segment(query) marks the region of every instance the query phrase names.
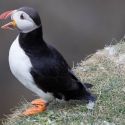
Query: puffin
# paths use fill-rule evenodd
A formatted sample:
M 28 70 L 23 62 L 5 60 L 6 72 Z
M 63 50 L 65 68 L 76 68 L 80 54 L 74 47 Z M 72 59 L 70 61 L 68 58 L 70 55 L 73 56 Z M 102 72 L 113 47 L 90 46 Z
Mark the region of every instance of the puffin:
M 82 83 L 80 79 L 76 76 L 64 58 L 55 48 L 47 43 L 43 38 L 42 26 L 40 17 L 37 11 L 33 8 L 24 6 L 18 9 L 14 10 L 7 11 L 0 15 L 0 19 L 8 19 L 12 20 L 11 22 L 4 25 L 0 28 L 13 30 L 16 29 L 19 31 L 19 34 L 14 41 L 11 46 L 9 52 L 9 63 L 10 69 L 13 75 L 27 88 L 32 91 L 40 97 L 40 99 L 36 99 L 31 102 L 32 106 L 24 111 L 22 114 L 26 115 L 35 114 L 41 112 L 45 110 L 49 103 L 55 100 L 66 101 L 73 100 L 77 100 L 96 101 L 96 95 L 91 93 L 91 92 L 87 89 L 92 87 L 94 85 L 87 83 Z

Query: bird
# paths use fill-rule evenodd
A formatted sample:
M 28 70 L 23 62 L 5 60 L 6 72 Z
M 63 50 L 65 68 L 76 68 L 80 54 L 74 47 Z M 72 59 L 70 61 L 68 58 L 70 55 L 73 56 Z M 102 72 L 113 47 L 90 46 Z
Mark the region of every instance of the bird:
M 40 17 L 38 13 L 35 9 L 30 7 L 24 6 L 25 7 L 20 7 L 19 9 L 7 11 L 0 15 L 0 19 L 8 19 L 12 20 L 11 22 L 6 24 L 1 27 L 3 29 L 8 29 L 13 30 L 17 29 L 19 32 L 19 34 L 14 41 L 11 46 L 9 52 L 9 63 L 10 69 L 13 75 L 27 88 L 32 91 L 40 97 L 40 99 L 36 99 L 31 102 L 32 106 L 24 111 L 22 114 L 27 115 L 35 114 L 41 112 L 45 110 L 49 103 L 57 99 L 61 101 L 77 100 L 96 101 L 97 98 L 95 94 L 92 93 L 87 89 L 92 87 L 93 85 L 89 83 L 82 83 L 80 79 L 76 76 L 67 62 L 64 58 L 58 51 L 58 50 L 46 42 L 43 38 L 42 24 L 41 21 Z

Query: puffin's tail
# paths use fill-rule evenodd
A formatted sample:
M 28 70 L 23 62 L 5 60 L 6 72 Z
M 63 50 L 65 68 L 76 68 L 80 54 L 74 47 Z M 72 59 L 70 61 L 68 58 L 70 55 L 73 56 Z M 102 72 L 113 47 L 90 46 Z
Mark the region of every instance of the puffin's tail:
M 83 99 L 87 101 L 96 101 L 97 98 L 96 95 L 93 94 L 87 90 L 82 92 L 81 93 L 79 97 L 80 100 Z
M 69 97 L 70 95 L 70 99 L 81 100 L 92 101 L 96 101 L 97 98 L 96 95 L 92 94 L 87 88 L 91 88 L 93 86 L 90 84 L 87 83 L 83 84 L 83 87 L 78 89 L 75 91 L 70 92 L 68 95 Z
M 90 92 L 89 92 L 88 88 L 92 88 L 94 86 L 92 84 L 88 83 L 82 83 L 72 71 L 73 70 L 69 70 L 69 72 L 70 72 L 72 76 L 72 81 L 73 79 L 72 84 L 73 82 L 71 89 L 70 87 L 71 91 L 69 91 L 68 95 L 68 99 L 83 100 L 92 101 L 96 101 L 97 98 L 96 95 L 95 95 Z
M 96 101 L 97 98 L 96 95 L 93 94 L 87 90 L 85 90 L 87 91 L 83 90 L 81 95 L 83 95 L 83 98 L 86 100 L 91 101 L 89 100 L 93 101 Z M 92 84 L 88 83 L 84 83 L 84 86 L 87 88 L 92 88 L 94 86 Z M 85 91 L 85 92 L 84 93 L 84 91 Z
M 74 99 L 77 100 L 81 100 L 92 101 L 96 101 L 97 98 L 96 95 L 93 94 L 87 90 L 85 90 L 81 91 L 79 94 L 78 92 L 78 96 L 77 94 Z

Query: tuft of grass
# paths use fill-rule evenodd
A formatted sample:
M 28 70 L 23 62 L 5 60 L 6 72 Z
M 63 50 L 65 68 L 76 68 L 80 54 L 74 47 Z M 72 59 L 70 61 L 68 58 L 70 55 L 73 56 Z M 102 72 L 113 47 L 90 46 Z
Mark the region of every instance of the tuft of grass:
M 92 110 L 86 108 L 86 102 L 84 101 L 71 101 L 63 103 L 62 103 L 55 101 L 51 103 L 50 104 L 45 111 L 35 115 L 25 116 L 21 114 L 23 110 L 24 110 L 31 104 L 25 103 L 20 106 L 21 107 L 16 108 L 14 112 L 10 115 L 3 121 L 3 125 L 124 125 L 125 123 L 125 69 L 125 42 L 122 40 L 115 45 L 111 45 L 106 47 L 102 50 L 98 50 L 96 53 L 89 56 L 83 61 L 77 64 L 77 66 L 73 68 L 73 70 L 83 83 L 86 82 L 91 83 L 95 86 L 90 90 L 98 96 L 97 100 Z

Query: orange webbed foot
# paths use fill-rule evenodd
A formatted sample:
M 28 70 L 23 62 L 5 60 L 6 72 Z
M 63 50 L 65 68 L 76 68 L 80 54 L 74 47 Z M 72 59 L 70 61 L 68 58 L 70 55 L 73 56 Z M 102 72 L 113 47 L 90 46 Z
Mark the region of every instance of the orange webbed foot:
M 45 104 L 43 99 L 36 99 L 32 101 L 31 104 L 34 105 L 41 105 Z
M 40 99 L 35 99 L 37 100 L 33 100 L 31 103 L 33 106 L 29 108 L 25 111 L 24 110 L 23 114 L 26 115 L 36 114 L 45 110 L 47 106 L 47 104 L 45 104 L 44 100 Z

